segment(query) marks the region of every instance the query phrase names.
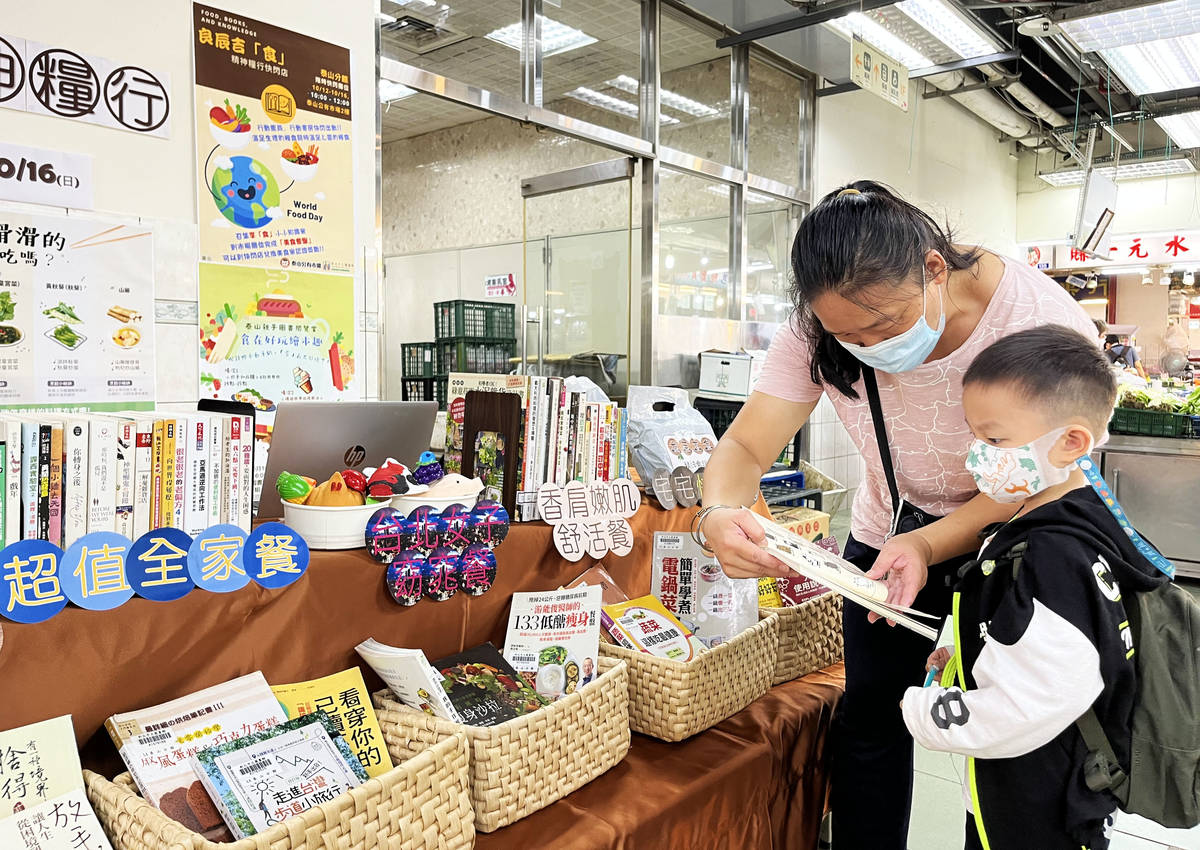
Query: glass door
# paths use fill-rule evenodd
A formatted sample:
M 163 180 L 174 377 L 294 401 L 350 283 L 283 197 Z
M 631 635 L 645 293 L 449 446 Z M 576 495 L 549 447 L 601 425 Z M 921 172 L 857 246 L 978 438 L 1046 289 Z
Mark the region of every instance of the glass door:
M 632 163 L 625 159 L 597 165 L 609 168 L 599 176 L 588 173 L 594 166 L 523 181 L 525 246 L 524 293 L 524 333 L 518 328 L 525 370 L 532 375 L 588 376 L 612 399 L 624 399 L 632 368 L 631 357 L 639 329 L 637 309 L 631 309 L 632 283 L 640 275 L 634 250 L 632 220 Z M 524 191 L 532 185 L 536 194 Z

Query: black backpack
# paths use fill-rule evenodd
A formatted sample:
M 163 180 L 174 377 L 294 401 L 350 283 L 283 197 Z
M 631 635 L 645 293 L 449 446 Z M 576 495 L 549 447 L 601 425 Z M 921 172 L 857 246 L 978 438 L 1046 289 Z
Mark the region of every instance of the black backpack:
M 1116 796 L 1123 811 L 1144 817 L 1169 828 L 1190 828 L 1200 824 L 1200 604 L 1181 587 L 1170 580 L 1149 592 L 1126 593 L 1124 603 L 1133 638 L 1137 689 L 1132 715 L 1131 758 L 1128 772 L 1120 765 L 1096 712 L 1091 708 L 1075 722 L 1090 753 L 1084 767 L 1086 785 L 1095 792 L 1109 790 Z M 1027 545 L 1022 541 L 998 559 L 997 564 L 1010 562 L 1015 582 Z

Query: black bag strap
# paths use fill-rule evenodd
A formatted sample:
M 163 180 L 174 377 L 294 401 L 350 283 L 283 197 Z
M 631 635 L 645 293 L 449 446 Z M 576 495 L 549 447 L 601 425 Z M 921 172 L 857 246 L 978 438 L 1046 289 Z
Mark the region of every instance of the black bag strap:
M 1087 787 L 1093 792 L 1110 791 L 1115 793 L 1129 778 L 1121 767 L 1110 740 L 1093 706 L 1076 720 L 1076 725 L 1088 751 L 1088 755 L 1084 763 L 1084 776 Z M 1025 552 L 1025 544 L 1021 543 L 1004 557 L 1015 555 L 1012 566 L 1012 579 L 1016 581 Z
M 900 509 L 901 502 L 892 461 L 875 370 L 869 367 L 862 367 L 862 373 L 872 417 L 874 431 L 892 502 L 893 521 Z

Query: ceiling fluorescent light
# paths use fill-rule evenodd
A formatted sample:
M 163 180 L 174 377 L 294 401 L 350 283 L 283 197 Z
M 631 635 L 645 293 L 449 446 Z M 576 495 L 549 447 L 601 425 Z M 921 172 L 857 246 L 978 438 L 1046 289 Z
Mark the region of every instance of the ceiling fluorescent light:
M 1001 51 L 999 45 L 981 32 L 953 5 L 942 0 L 904 0 L 896 5 L 898 9 L 945 44 L 962 58 L 971 58 L 987 55 Z
M 1171 1 L 1122 9 L 1101 14 L 1060 21 L 1059 26 L 1084 53 L 1181 37 L 1200 32 L 1200 0 L 1169 0 Z
M 1100 49 L 1099 53 L 1131 91 L 1138 96 L 1200 86 L 1200 33 L 1163 39 L 1137 44 Z
M 543 57 L 549 57 L 591 44 L 595 43 L 597 39 L 579 30 L 542 16 L 542 39 Z M 518 22 L 498 29 L 488 34 L 486 38 L 517 50 L 521 49 L 523 35 L 522 24 Z
M 1185 148 L 1200 147 L 1200 111 L 1193 111 L 1154 119 L 1159 126 L 1172 140 L 1178 147 Z
M 1115 168 L 1111 166 L 1099 167 L 1095 169 L 1100 174 L 1116 181 L 1192 173 L 1196 170 L 1189 159 L 1172 159 L 1170 160 L 1139 161 L 1121 165 Z M 1079 169 L 1038 174 L 1040 179 L 1055 187 L 1081 186 L 1084 181 L 1084 171 Z
M 849 40 L 852 35 L 858 35 L 862 40 L 898 60 L 911 70 L 931 66 L 936 64 L 913 47 L 870 17 L 859 12 L 854 12 L 828 22 L 829 26 Z
M 706 118 L 716 117 L 721 114 L 718 110 L 697 101 L 667 90 L 660 88 L 659 92 L 662 105 L 683 113 L 697 117 Z M 616 79 L 606 81 L 607 85 L 633 95 L 639 95 L 640 89 L 638 81 L 627 75 L 619 75 Z
M 570 98 L 594 107 L 635 119 L 639 118 L 639 109 L 638 105 L 586 87 L 579 87 L 565 94 Z M 667 125 L 680 123 L 678 119 L 665 115 L 660 115 L 660 124 Z
M 379 98 L 380 102 L 385 104 L 417 94 L 416 90 L 403 85 L 391 80 L 380 78 L 378 84 Z

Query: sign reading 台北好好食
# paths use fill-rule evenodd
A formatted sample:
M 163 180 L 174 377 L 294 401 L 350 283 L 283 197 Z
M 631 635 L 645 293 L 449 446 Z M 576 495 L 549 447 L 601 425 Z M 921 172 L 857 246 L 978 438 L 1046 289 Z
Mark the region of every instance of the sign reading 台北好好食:
M 851 41 L 851 81 L 860 87 L 873 93 L 904 111 L 908 111 L 908 68 L 901 62 L 886 54 L 854 35 Z

